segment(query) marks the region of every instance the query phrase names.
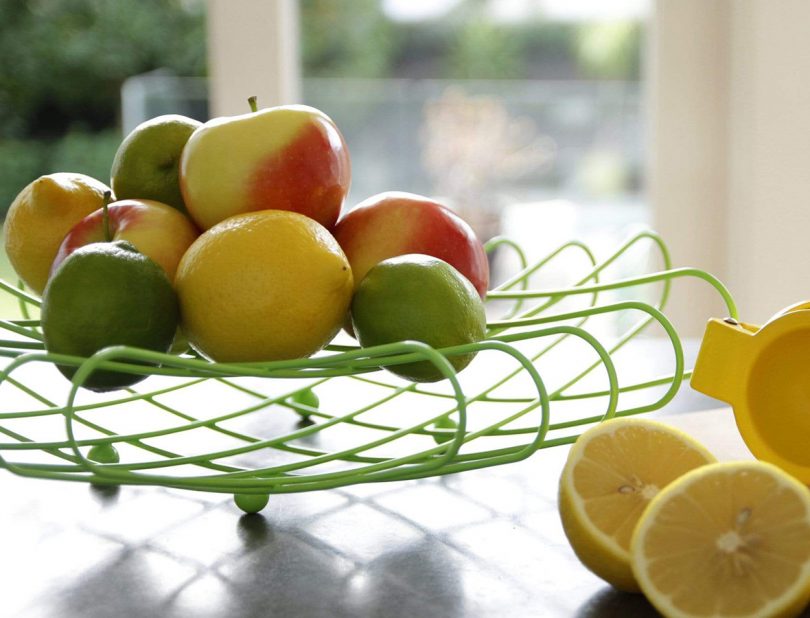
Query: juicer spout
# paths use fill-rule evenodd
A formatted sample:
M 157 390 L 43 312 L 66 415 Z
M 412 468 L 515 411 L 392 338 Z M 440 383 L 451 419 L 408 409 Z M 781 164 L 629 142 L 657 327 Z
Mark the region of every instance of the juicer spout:
M 708 322 L 695 365 L 690 384 L 695 390 L 730 404 L 734 402 L 742 391 L 750 361 L 750 346 L 757 331 L 755 327 L 729 319 L 721 319 L 713 318 Z

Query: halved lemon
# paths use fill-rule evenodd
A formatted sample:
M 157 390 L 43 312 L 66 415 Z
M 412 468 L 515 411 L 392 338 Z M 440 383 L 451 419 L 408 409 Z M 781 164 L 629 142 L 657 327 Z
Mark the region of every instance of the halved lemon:
M 632 565 L 638 582 L 650 602 L 666 616 L 679 617 L 733 616 L 737 618 L 752 617 L 795 616 L 810 602 L 810 490 L 779 468 L 765 462 L 747 461 L 714 464 L 692 471 L 665 489 L 652 501 L 639 522 L 631 544 Z
M 684 433 L 660 422 L 637 418 L 617 418 L 598 424 L 581 435 L 571 449 L 560 479 L 559 494 L 559 509 L 564 530 L 576 554 L 586 567 L 618 589 L 635 592 L 639 591 L 631 566 L 629 549 L 633 531 L 644 509 L 660 490 L 687 471 L 715 461 L 714 457 L 699 443 Z

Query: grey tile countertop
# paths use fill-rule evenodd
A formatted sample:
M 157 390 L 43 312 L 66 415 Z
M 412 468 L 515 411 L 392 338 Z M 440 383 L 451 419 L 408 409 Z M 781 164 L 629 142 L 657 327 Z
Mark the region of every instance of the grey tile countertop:
M 653 613 L 642 598 L 615 593 L 581 566 L 566 543 L 556 511 L 556 483 L 567 451 L 565 447 L 545 450 L 520 463 L 446 477 L 326 491 L 274 496 L 260 515 L 242 515 L 230 498 L 155 488 L 106 489 L 0 475 L 4 506 L 0 514 L 0 580 L 2 587 L 0 615 L 33 617 L 182 616 L 593 616 Z
M 617 593 L 580 565 L 567 543 L 558 518 L 556 496 L 558 478 L 567 453 L 567 446 L 543 450 L 518 463 L 442 477 L 296 494 L 273 495 L 260 515 L 242 515 L 230 496 L 144 487 L 101 488 L 75 483 L 25 479 L 0 470 L 0 616 L 32 618 L 282 616 L 309 618 L 370 616 L 399 617 L 579 616 L 584 617 L 656 615 L 642 596 Z M 674 419 L 694 416 L 675 412 L 716 405 L 685 387 L 663 413 Z

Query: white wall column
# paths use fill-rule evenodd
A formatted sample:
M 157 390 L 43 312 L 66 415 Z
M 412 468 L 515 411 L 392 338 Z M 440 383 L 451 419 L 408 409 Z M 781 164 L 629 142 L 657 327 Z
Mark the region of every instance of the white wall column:
M 207 7 L 209 95 L 211 116 L 242 114 L 249 111 L 247 97 L 257 94 L 260 108 L 300 102 L 300 64 L 298 10 L 296 0 L 208 0 Z
M 810 3 L 805 0 L 746 0 L 733 3 L 731 56 L 734 60 L 731 70 L 729 152 L 729 206 L 727 256 L 727 278 L 746 319 L 763 321 L 785 306 L 810 297 L 810 47 Z
M 745 321 L 763 321 L 782 307 L 810 297 L 810 73 L 810 3 L 803 0 L 659 0 L 655 3 L 650 51 L 651 89 L 650 193 L 656 227 L 671 245 L 676 263 L 702 267 L 721 278 L 733 292 Z M 674 295 L 673 313 L 687 335 L 701 334 L 704 315 L 723 309 L 711 292 L 692 287 L 687 295 Z
M 729 7 L 726 0 L 659 0 L 655 5 L 651 22 L 649 66 L 649 101 L 650 131 L 649 154 L 649 193 L 654 212 L 654 226 L 670 247 L 676 266 L 692 265 L 722 276 L 726 271 L 727 144 Z M 714 292 L 706 285 L 676 285 L 669 312 L 683 333 L 695 336 L 702 334 L 707 315 L 722 309 Z

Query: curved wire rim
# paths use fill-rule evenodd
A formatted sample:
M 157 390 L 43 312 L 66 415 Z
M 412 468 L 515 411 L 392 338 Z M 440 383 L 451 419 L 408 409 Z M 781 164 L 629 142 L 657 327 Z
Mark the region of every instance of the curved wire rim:
M 15 441 L 0 444 L 0 465 L 19 475 L 109 484 L 141 484 L 230 493 L 276 493 L 330 488 L 357 483 L 419 478 L 508 463 L 531 456 L 536 450 L 573 441 L 577 433 L 549 439 L 549 431 L 570 429 L 616 416 L 642 413 L 662 407 L 675 396 L 682 380 L 691 374 L 684 367 L 683 351 L 677 332 L 662 312 L 673 280 L 685 277 L 701 279 L 717 291 L 731 317 L 737 317 L 733 298 L 721 282 L 707 272 L 692 268 L 673 268 L 667 247 L 658 235 L 645 231 L 632 237 L 601 263 L 584 243 L 573 241 L 562 245 L 534 264 L 529 264 L 522 249 L 509 239 L 496 238 L 486 244 L 488 252 L 502 246 L 516 253 L 521 270 L 489 293 L 488 300 L 511 301 L 511 309 L 488 325 L 488 339 L 477 343 L 437 350 L 418 342 L 401 342 L 375 348 L 329 345 L 323 353 L 308 359 L 262 363 L 220 364 L 189 356 L 181 357 L 119 346 L 106 349 L 87 359 L 44 353 L 38 321 L 27 310 L 40 301 L 20 289 L 0 281 L 0 289 L 18 298 L 24 320 L 0 320 L 0 328 L 25 339 L 0 340 L 0 355 L 10 358 L 0 379 L 39 400 L 46 408 L 0 413 L 0 421 L 58 414 L 64 418 L 66 439 L 39 443 L 0 424 L 0 432 Z M 236 377 L 281 378 L 309 378 L 317 386 L 337 376 L 391 389 L 388 394 L 367 406 L 339 416 L 290 400 L 303 387 L 275 397 L 263 396 L 233 382 Z M 620 385 L 611 355 L 654 322 L 664 330 L 672 346 L 675 366 L 673 374 L 633 384 Z M 158 402 L 155 398 L 208 380 L 216 380 L 257 397 L 257 403 L 234 412 L 202 420 Z M 126 394 L 101 404 L 77 404 L 76 396 L 86 378 L 99 368 L 140 374 L 170 376 L 184 381 L 145 394 L 129 389 Z M 119 435 L 82 417 L 83 412 L 143 399 L 177 417 L 179 422 L 169 428 Z M 305 417 L 318 417 L 319 423 L 267 440 L 221 427 L 220 423 L 272 405 L 282 405 Z M 534 364 L 570 336 L 583 340 L 598 358 L 550 394 Z M 407 392 L 447 400 L 448 410 L 407 428 L 362 420 L 360 416 Z M 517 367 L 476 393 L 466 395 L 447 357 L 481 351 L 505 354 Z M 13 377 L 13 373 L 29 363 L 56 362 L 78 367 L 65 405 L 57 405 Z M 202 427 L 208 428 L 245 442 L 244 446 L 186 457 L 143 441 Z M 590 270 L 569 287 L 544 290 L 529 289 L 529 278 L 565 253 L 581 252 Z M 658 248 L 664 267 L 662 271 L 605 282 L 599 279 L 606 269 L 643 240 Z M 334 452 L 292 443 L 339 424 L 355 425 L 383 432 L 383 438 Z M 421 384 L 393 385 L 372 377 L 379 368 L 416 361 L 430 362 L 444 375 L 450 394 Z M 607 348 L 583 327 L 593 316 L 633 311 L 644 316 Z M 154 456 L 139 463 L 103 464 L 90 460 L 82 449 L 95 445 L 128 443 Z M 298 462 L 249 470 L 219 460 L 269 447 L 303 457 Z M 479 402 L 520 404 L 518 411 L 476 430 L 468 430 L 468 405 Z M 607 398 L 604 412 L 552 423 L 551 402 Z M 600 293 L 661 283 L 661 294 L 654 304 L 631 300 L 598 306 Z M 411 435 L 432 437 L 435 445 L 394 459 L 364 453 Z M 537 395 L 505 398 L 492 395 L 500 386 L 521 375 L 528 375 Z M 12 463 L 2 456 L 3 451 L 39 450 L 55 456 L 67 463 Z M 668 386 L 659 398 L 648 405 L 619 409 L 621 394 Z M 571 394 L 567 392 L 600 366 L 605 370 L 609 388 Z M 548 311 L 564 299 L 576 295 L 590 296 L 586 309 L 548 315 Z M 524 435 L 531 437 L 527 442 L 501 448 L 474 450 L 488 438 Z M 146 472 L 188 463 L 203 470 L 199 476 L 184 477 Z M 533 355 L 525 356 L 514 345 L 549 338 L 551 342 Z M 308 468 L 340 461 L 348 466 L 340 471 L 304 473 Z M 102 437 L 76 439 L 77 423 L 97 431 Z M 524 425 L 517 423 L 539 408 L 540 420 Z M 452 418 L 454 428 L 439 425 Z M 131 362 L 149 362 L 157 366 L 136 365 Z

